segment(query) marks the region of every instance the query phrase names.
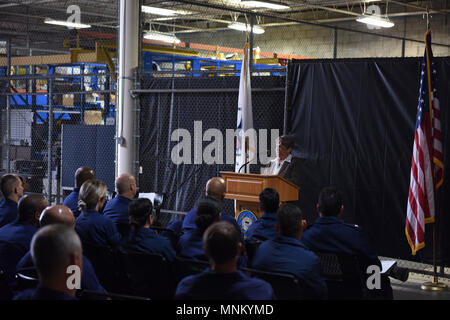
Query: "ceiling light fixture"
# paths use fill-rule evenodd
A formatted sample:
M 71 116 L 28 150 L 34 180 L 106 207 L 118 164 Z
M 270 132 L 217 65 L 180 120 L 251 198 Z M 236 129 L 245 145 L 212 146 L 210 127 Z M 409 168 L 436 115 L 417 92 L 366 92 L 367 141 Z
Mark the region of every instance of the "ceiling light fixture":
M 160 41 L 172 44 L 177 44 L 181 42 L 181 40 L 171 33 L 166 33 L 154 31 L 149 31 L 144 34 L 144 38 L 149 40 L 153 40 Z
M 251 26 L 248 24 L 246 24 L 238 22 L 233 22 L 228 25 L 228 28 L 240 31 L 244 31 L 249 32 L 251 31 Z M 262 28 L 254 25 L 253 28 L 253 33 L 256 34 L 262 34 L 266 31 Z
M 81 29 L 84 28 L 90 28 L 91 26 L 91 25 L 79 23 L 70 22 L 66 21 L 54 20 L 55 19 L 46 18 L 43 23 L 50 24 L 64 26 L 68 27 L 69 28 Z
M 365 13 L 360 16 L 356 19 L 356 21 L 367 24 L 381 27 L 386 28 L 390 28 L 394 26 L 395 25 L 392 21 L 387 18 L 379 17 L 381 16 L 370 15 Z
M 174 10 L 161 8 L 148 6 L 142 6 L 142 12 L 150 14 L 165 16 L 187 15 L 190 14 L 192 13 L 188 11 L 178 10 Z
M 264 8 L 276 10 L 282 10 L 291 9 L 288 5 L 281 3 L 272 2 L 268 1 L 248 0 L 244 0 L 240 2 L 242 5 L 254 8 Z

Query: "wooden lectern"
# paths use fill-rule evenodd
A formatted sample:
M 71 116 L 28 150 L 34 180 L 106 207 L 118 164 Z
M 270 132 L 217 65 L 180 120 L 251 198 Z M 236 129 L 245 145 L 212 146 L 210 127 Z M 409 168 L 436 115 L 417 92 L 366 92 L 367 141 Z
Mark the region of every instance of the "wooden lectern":
M 293 201 L 298 200 L 298 193 L 299 187 L 282 177 L 278 175 L 256 174 L 240 173 L 225 171 L 220 172 L 226 184 L 226 188 L 225 199 L 236 199 L 236 210 L 235 215 L 236 219 L 241 211 L 246 210 L 253 212 L 258 218 L 264 213 L 260 211 L 259 204 L 259 194 L 266 188 L 274 188 L 279 194 L 281 202 Z

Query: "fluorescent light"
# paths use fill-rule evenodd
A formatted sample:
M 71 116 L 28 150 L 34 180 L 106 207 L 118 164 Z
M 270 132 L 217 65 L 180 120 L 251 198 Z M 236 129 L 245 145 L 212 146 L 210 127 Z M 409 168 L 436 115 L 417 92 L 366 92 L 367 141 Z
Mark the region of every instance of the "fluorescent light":
M 90 28 L 91 26 L 91 25 L 79 23 L 70 22 L 66 21 L 54 20 L 55 19 L 46 18 L 44 22 L 48 24 L 58 25 L 63 26 L 65 26 L 69 28 L 81 29 L 84 28 Z
M 248 24 L 246 24 L 238 22 L 233 22 L 228 25 L 228 28 L 240 31 L 244 31 L 249 32 L 251 31 L 251 26 Z M 262 34 L 266 31 L 262 28 L 254 25 L 253 28 L 253 33 L 256 34 Z
M 191 14 L 191 12 L 182 10 L 174 10 L 161 8 L 148 6 L 142 6 L 142 12 L 150 14 L 165 16 L 185 15 Z
M 249 0 L 245 0 L 240 2 L 243 5 L 256 8 L 264 8 L 276 10 L 284 10 L 289 9 L 291 8 L 287 5 L 281 3 L 277 3 L 265 1 Z
M 388 19 L 387 18 L 383 18 L 378 16 L 363 14 L 356 19 L 356 21 L 367 24 L 386 28 L 390 28 L 394 26 L 394 23 Z
M 173 44 L 177 44 L 181 42 L 181 40 L 177 38 L 174 34 L 168 33 L 159 32 L 155 31 L 149 31 L 144 34 L 144 38 L 149 40 L 153 40 L 165 42 Z

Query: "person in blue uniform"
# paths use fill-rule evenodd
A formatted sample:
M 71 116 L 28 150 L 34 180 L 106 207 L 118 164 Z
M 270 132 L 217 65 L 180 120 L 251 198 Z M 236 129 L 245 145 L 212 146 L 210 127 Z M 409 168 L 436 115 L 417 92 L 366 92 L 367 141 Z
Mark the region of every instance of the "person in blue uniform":
M 238 232 L 232 225 L 226 222 L 215 222 L 205 232 L 203 238 L 203 244 L 204 250 L 210 261 L 210 268 L 201 273 L 186 277 L 180 281 L 176 290 L 175 299 L 182 300 L 270 300 L 274 298 L 273 290 L 270 284 L 262 280 L 255 278 L 250 278 L 237 269 L 237 263 L 241 250 L 243 249 Z
M 48 225 L 57 224 L 64 224 L 74 229 L 75 223 L 75 219 L 73 214 L 68 207 L 61 205 L 55 205 L 46 208 L 42 213 L 40 217 L 40 227 L 42 228 Z M 93 267 L 90 261 L 83 255 L 82 257 L 83 261 L 82 275 L 81 280 L 81 289 L 85 289 L 103 293 L 107 293 L 101 285 L 96 275 Z M 31 256 L 31 251 L 28 251 L 22 258 L 17 265 L 17 272 L 23 271 L 32 273 L 37 272 Z
M 145 253 L 162 254 L 168 261 L 173 261 L 175 256 L 175 252 L 171 245 L 170 241 L 166 238 L 157 234 L 154 230 L 150 229 L 153 221 L 153 206 L 150 200 L 145 198 L 140 198 L 132 201 L 129 206 L 129 217 L 131 228 L 126 242 L 122 247 L 127 251 Z
M 184 232 L 184 233 L 179 240 L 176 247 L 177 255 L 188 258 L 203 260 L 207 260 L 207 259 L 203 250 L 202 238 L 205 231 L 212 223 L 220 221 L 221 209 L 221 205 L 215 198 L 209 197 L 205 197 L 199 201 L 197 206 L 195 223 L 197 228 L 190 229 Z
M 1 177 L 0 185 L 0 189 L 4 198 L 0 203 L 0 227 L 12 222 L 17 219 L 17 205 L 19 200 L 24 194 L 24 187 L 21 180 L 18 176 L 11 174 L 7 174 Z
M 221 204 L 223 203 L 225 196 L 226 189 L 226 185 L 224 179 L 220 177 L 215 177 L 208 180 L 204 190 L 205 196 L 214 198 Z M 195 221 L 197 208 L 192 208 L 186 215 L 183 221 L 182 228 L 183 232 L 189 229 L 195 229 L 196 227 Z M 233 224 L 240 233 L 241 231 L 240 227 L 235 218 L 229 214 L 225 212 L 221 212 L 221 221 L 225 221 Z
M 108 201 L 103 211 L 103 215 L 111 220 L 116 226 L 121 233 L 124 238 L 127 236 L 129 229 L 129 206 L 131 202 L 135 197 L 137 192 L 137 187 L 135 178 L 131 175 L 126 173 L 123 173 L 116 179 L 115 184 L 116 191 L 118 194 L 113 200 Z
M 13 300 L 75 300 L 77 283 L 69 278 L 76 277 L 76 271 L 81 278 L 82 274 L 83 262 L 81 241 L 73 228 L 63 224 L 53 224 L 44 227 L 39 230 L 33 238 L 31 246 L 31 254 L 39 276 L 39 286 L 35 289 L 29 289 L 17 294 Z M 67 272 L 69 266 L 74 267 L 75 274 Z M 74 285 L 68 287 L 68 282 Z
M 305 290 L 308 298 L 315 299 L 322 299 L 326 298 L 326 285 L 324 280 L 320 274 L 320 259 L 300 241 L 302 233 L 302 217 L 301 210 L 296 206 L 292 204 L 286 204 L 278 209 L 276 216 L 276 228 L 278 235 L 274 238 L 263 242 L 258 248 L 252 261 L 252 267 L 259 270 L 288 273 L 295 275 L 306 284 Z
M 0 266 L 5 273 L 5 276 L 10 287 L 12 290 L 15 283 L 14 276 L 16 269 L 16 265 L 21 258 L 30 248 L 30 243 L 33 236 L 36 232 L 39 225 L 39 218 L 41 213 L 48 204 L 46 199 L 41 195 L 31 194 L 23 197 L 19 200 L 18 207 L 18 215 L 15 221 L 0 228 Z
M 278 234 L 275 227 L 276 223 L 276 213 L 278 209 L 280 201 L 278 192 L 271 188 L 266 188 L 259 194 L 260 204 L 261 210 L 263 211 L 263 215 L 248 228 L 247 233 L 247 239 L 252 240 L 258 240 L 262 241 L 275 238 Z
M 78 217 L 80 213 L 78 206 L 79 196 L 79 192 L 82 185 L 85 181 L 90 180 L 95 180 L 95 173 L 90 167 L 82 166 L 76 170 L 75 175 L 75 187 L 71 193 L 64 199 L 63 205 L 67 206 L 73 213 L 75 217 Z
M 341 191 L 333 187 L 326 187 L 320 192 L 317 210 L 319 216 L 313 224 L 303 234 L 302 241 L 307 247 L 316 252 L 324 252 L 339 253 L 357 256 L 363 273 L 365 274 L 368 266 L 372 265 L 376 265 L 381 268 L 381 263 L 374 248 L 370 244 L 368 238 L 358 225 L 345 223 L 339 218 L 343 212 L 344 208 Z M 389 278 L 383 276 L 382 279 L 383 294 L 388 298 L 392 296 L 392 289 L 390 285 Z
M 80 187 L 79 202 L 79 206 L 81 210 L 80 214 L 76 219 L 75 229 L 80 237 L 82 242 L 87 244 L 91 244 L 99 246 L 106 246 L 117 247 L 120 242 L 120 236 L 114 223 L 109 219 L 103 216 L 99 211 L 104 205 L 106 198 L 107 187 L 104 183 L 98 180 L 88 180 Z

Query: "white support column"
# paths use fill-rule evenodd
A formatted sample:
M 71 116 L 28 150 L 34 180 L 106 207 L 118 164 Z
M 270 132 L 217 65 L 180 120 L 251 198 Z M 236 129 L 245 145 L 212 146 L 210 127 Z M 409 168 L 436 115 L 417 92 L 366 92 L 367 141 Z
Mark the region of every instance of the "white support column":
M 138 67 L 139 41 L 139 23 L 140 11 L 139 0 L 120 0 L 119 43 L 119 60 L 118 93 L 118 102 L 116 110 L 116 177 L 123 173 L 128 173 L 133 174 L 133 166 L 135 147 L 133 133 L 135 117 L 134 102 L 130 94 L 129 90 L 134 89 L 134 69 Z

